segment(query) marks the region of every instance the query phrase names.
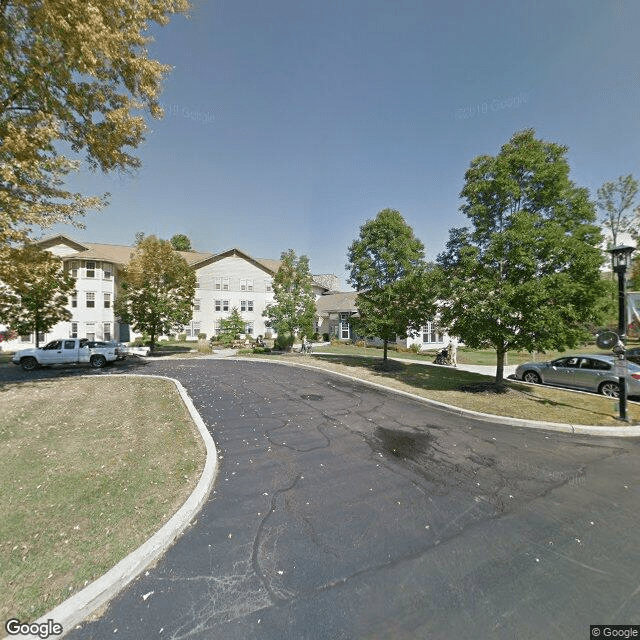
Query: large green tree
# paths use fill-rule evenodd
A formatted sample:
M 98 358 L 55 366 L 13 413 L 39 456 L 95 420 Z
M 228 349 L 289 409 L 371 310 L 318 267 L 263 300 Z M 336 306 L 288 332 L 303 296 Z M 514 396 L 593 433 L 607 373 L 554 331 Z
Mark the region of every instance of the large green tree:
M 313 333 L 313 324 L 316 308 L 312 286 L 313 282 L 309 267 L 309 258 L 305 255 L 298 257 L 292 248 L 281 254 L 281 264 L 273 279 L 273 290 L 275 302 L 267 306 L 263 313 L 277 333 L 293 337 L 297 334 L 309 336 Z
M 170 67 L 148 57 L 147 46 L 152 39 L 149 33 L 150 23 L 167 24 L 170 14 L 186 11 L 189 0 L 99 0 L 1 0 L 0 5 L 0 57 L 3 63 L 0 78 L 0 248 L 7 241 L 21 241 L 30 234 L 32 226 L 48 226 L 54 223 L 72 221 L 90 209 L 104 205 L 104 198 L 84 196 L 64 188 L 63 178 L 78 167 L 83 156 L 91 169 L 127 171 L 138 167 L 140 162 L 131 152 L 143 141 L 146 128 L 143 111 L 155 117 L 163 116 L 159 100 L 162 80 Z
M 191 318 L 196 286 L 196 276 L 194 271 L 188 264 L 172 247 L 169 241 L 161 240 L 152 235 L 139 238 L 134 255 L 121 273 L 121 291 L 115 302 L 114 308 L 121 321 L 132 325 L 135 330 L 149 335 L 152 350 L 159 336 L 175 332 L 177 327 L 188 323 Z
M 505 355 L 509 349 L 538 350 L 573 348 L 588 336 L 588 324 L 597 322 L 606 285 L 600 276 L 602 235 L 596 221 L 595 205 L 590 200 L 586 189 L 576 187 L 570 179 L 566 147 L 537 139 L 532 129 L 515 133 L 496 156 L 483 155 L 474 159 L 465 175 L 462 210 L 472 226 L 451 230 L 446 251 L 438 257 L 441 295 L 440 313 L 442 324 L 471 347 L 496 349 L 497 356 L 496 385 L 502 385 Z
M 398 211 L 391 209 L 384 209 L 373 219 L 361 226 L 359 238 L 353 241 L 348 250 L 349 283 L 358 291 L 356 302 L 360 318 L 354 320 L 357 331 L 366 336 L 377 337 L 383 340 L 383 362 L 387 360 L 388 343 L 395 340 L 397 335 L 405 337 L 413 334 L 433 316 L 434 295 L 426 280 L 427 268 L 424 257 L 424 246 Z
M 70 294 L 75 288 L 75 280 L 69 274 L 64 272 L 59 258 L 33 244 L 28 244 L 20 248 L 7 248 L 8 261 L 0 282 L 0 321 L 19 335 L 28 335 L 35 331 L 36 337 L 36 346 L 39 346 L 38 334 L 46 332 L 59 322 L 71 319 L 71 314 L 68 308 Z

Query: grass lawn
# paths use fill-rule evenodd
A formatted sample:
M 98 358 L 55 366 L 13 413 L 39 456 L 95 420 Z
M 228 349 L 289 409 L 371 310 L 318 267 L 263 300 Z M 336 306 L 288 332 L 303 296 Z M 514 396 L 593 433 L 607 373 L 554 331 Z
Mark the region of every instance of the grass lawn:
M 0 503 L 4 506 L 0 527 L 0 619 L 34 620 L 105 572 L 159 529 L 185 501 L 200 477 L 205 457 L 205 448 L 173 384 L 168 381 L 115 376 L 101 376 L 0 384 Z
M 542 421 L 580 425 L 602 425 L 621 426 L 615 418 L 618 414 L 617 401 L 594 394 L 577 393 L 546 386 L 535 386 L 513 381 L 506 381 L 507 392 L 500 394 L 477 391 L 477 386 L 492 381 L 493 377 L 485 376 L 449 367 L 427 365 L 418 363 L 393 361 L 394 371 L 378 371 L 377 366 L 381 361 L 381 357 L 342 355 L 319 355 L 303 356 L 298 353 L 274 356 L 252 356 L 258 358 L 284 359 L 350 375 L 454 406 L 490 414 Z M 634 422 L 640 422 L 640 405 L 630 402 L 628 414 Z M 373 349 L 366 350 L 375 353 Z
M 513 351 L 507 352 L 505 365 L 515 365 L 531 361 L 545 361 L 575 353 L 597 353 L 601 354 L 608 353 L 598 349 L 595 345 L 588 345 L 563 352 L 552 351 L 544 353 L 517 352 Z M 496 351 L 485 349 L 472 349 L 460 346 L 457 351 L 457 359 L 460 364 L 487 365 L 496 366 Z M 362 356 L 371 356 L 382 357 L 382 347 L 360 347 L 344 344 L 346 345 L 330 345 L 317 347 L 317 351 L 339 355 Z M 389 348 L 389 357 L 431 362 L 434 360 L 437 350 L 432 350 L 417 354 L 409 350 L 399 351 Z

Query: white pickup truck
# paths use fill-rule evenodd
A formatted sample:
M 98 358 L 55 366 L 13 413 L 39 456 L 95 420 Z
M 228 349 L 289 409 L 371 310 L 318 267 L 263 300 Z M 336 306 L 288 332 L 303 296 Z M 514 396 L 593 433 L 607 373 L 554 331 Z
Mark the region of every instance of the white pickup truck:
M 101 368 L 107 364 L 123 357 L 117 344 L 91 342 L 86 339 L 61 339 L 52 341 L 41 348 L 27 349 L 15 353 L 12 359 L 13 364 L 20 365 L 27 371 L 32 371 L 39 367 L 57 364 L 71 364 L 86 363 L 95 368 Z

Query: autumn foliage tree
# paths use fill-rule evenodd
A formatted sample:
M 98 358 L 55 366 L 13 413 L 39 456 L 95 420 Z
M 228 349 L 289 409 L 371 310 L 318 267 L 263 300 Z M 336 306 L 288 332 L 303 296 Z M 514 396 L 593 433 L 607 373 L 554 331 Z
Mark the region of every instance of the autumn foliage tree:
M 132 325 L 135 331 L 148 334 L 152 350 L 159 336 L 175 332 L 177 327 L 186 324 L 191 320 L 196 284 L 196 274 L 183 257 L 174 250 L 169 241 L 159 239 L 154 236 L 140 236 L 135 251 L 128 265 L 121 272 L 121 292 L 115 302 L 114 308 L 121 321 Z
M 75 288 L 75 280 L 69 274 L 64 272 L 59 258 L 33 244 L 28 244 L 20 248 L 7 248 L 9 259 L 0 279 L 0 321 L 19 335 L 27 335 L 36 332 L 36 346 L 39 346 L 38 334 L 46 332 L 59 322 L 71 319 L 71 314 L 68 308 L 70 294 Z
M 94 2 L 47 0 L 3 0 L 0 4 L 0 57 L 3 63 L 0 78 L 0 248 L 8 241 L 23 241 L 33 227 L 73 221 L 90 209 L 103 206 L 105 199 L 72 192 L 64 187 L 64 178 L 78 167 L 83 156 L 90 169 L 127 171 L 138 167 L 140 162 L 132 153 L 145 138 L 144 110 L 154 117 L 163 116 L 159 101 L 162 79 L 170 67 L 148 57 L 147 46 L 152 38 L 147 34 L 151 23 L 166 24 L 171 14 L 186 11 L 189 0 L 114 0 Z

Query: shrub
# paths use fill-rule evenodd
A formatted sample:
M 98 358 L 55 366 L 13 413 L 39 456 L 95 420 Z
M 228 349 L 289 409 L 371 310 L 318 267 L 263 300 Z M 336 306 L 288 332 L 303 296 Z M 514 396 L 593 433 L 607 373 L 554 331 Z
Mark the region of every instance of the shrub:
M 201 340 L 206 340 L 207 336 L 207 334 L 205 333 L 199 333 L 198 335 L 198 339 Z
M 312 340 L 315 342 L 319 340 L 320 334 L 318 332 L 314 332 L 312 336 Z
M 420 345 L 416 343 L 412 343 L 409 348 L 411 352 L 416 353 L 416 354 L 420 353 L 421 349 L 420 350 Z
M 267 347 L 255 347 L 252 349 L 252 353 L 257 354 L 267 354 L 271 353 L 271 349 Z
M 185 342 L 187 337 L 186 333 L 181 333 L 179 334 L 178 335 L 178 341 L 181 342 Z
M 355 342 L 355 346 L 357 347 L 361 347 L 362 348 L 366 346 L 366 345 L 364 340 L 359 340 Z
M 290 351 L 293 345 L 294 341 L 294 337 L 291 333 L 283 332 L 279 333 L 274 342 L 274 347 L 279 350 Z
M 329 333 L 326 333 L 326 332 L 322 334 L 323 340 L 324 342 L 328 342 L 330 341 L 330 337 Z

